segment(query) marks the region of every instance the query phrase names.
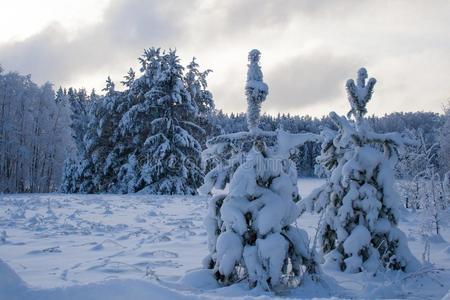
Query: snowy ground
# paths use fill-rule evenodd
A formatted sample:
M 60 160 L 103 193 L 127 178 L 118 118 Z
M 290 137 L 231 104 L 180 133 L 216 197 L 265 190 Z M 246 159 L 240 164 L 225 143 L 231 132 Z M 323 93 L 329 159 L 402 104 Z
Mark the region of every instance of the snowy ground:
M 206 198 L 177 196 L 169 197 L 141 195 L 88 195 L 32 194 L 28 195 L 0 195 L 0 299 L 134 299 L 218 299 L 228 297 L 257 296 L 261 291 L 248 291 L 243 283 L 236 287 L 219 288 L 206 272 L 193 272 L 182 278 L 188 271 L 200 268 L 202 259 L 207 254 L 206 235 L 202 222 L 206 209 Z M 325 270 L 324 283 L 306 283 L 303 288 L 277 293 L 279 297 L 300 298 L 320 297 L 353 298 L 386 298 L 441 299 L 450 287 L 450 242 L 450 228 L 445 228 L 442 235 L 444 240 L 434 239 L 431 244 L 431 260 L 435 264 L 433 271 L 429 268 L 407 277 L 403 274 L 387 274 L 384 278 L 370 277 L 366 274 L 347 274 Z M 404 211 L 400 226 L 408 235 L 410 248 L 420 260 L 424 244 L 418 232 L 418 215 Z M 298 221 L 298 225 L 314 236 L 318 219 L 317 215 L 304 215 Z M 320 184 L 320 180 L 306 179 L 299 181 L 301 192 L 304 196 Z M 274 294 L 264 293 L 268 298 Z M 330 280 L 327 276 L 333 277 L 336 281 Z

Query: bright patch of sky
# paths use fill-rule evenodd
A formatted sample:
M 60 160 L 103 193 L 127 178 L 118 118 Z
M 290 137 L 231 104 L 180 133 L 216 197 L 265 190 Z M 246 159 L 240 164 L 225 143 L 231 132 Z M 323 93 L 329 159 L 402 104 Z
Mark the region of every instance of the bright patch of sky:
M 0 24 L 0 43 L 23 40 L 39 32 L 52 23 L 58 23 L 70 34 L 75 35 L 79 28 L 85 26 L 92 25 L 100 21 L 104 10 L 111 0 L 16 0 L 12 1 L 6 0 L 0 0 L 1 13 Z

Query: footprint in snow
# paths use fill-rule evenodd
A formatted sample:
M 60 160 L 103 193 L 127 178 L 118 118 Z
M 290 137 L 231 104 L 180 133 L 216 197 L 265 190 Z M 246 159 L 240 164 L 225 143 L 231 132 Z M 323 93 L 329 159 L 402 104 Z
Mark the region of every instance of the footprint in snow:
M 153 258 L 178 258 L 178 254 L 174 252 L 170 251 L 162 250 L 158 250 L 154 251 L 149 251 L 143 252 L 140 254 L 139 255 L 140 257 Z
M 148 214 L 148 216 L 158 216 L 158 214 L 154 211 L 149 211 Z
M 134 218 L 137 223 L 145 223 L 146 221 L 146 219 L 141 217 L 142 216 L 137 216 Z
M 53 247 L 37 250 L 33 250 L 28 252 L 27 254 L 30 255 L 44 254 L 49 253 L 60 253 L 63 251 L 58 247 L 60 246 L 55 246 L 57 247 Z
M 109 240 L 104 240 L 104 241 L 90 248 L 91 251 L 100 251 L 105 249 L 105 244 L 109 244 L 113 247 L 116 248 L 118 247 L 122 249 L 125 249 L 126 247 L 112 240 L 107 239 Z
M 449 255 L 450 257 L 450 246 L 446 247 L 446 248 L 442 250 L 442 252 Z

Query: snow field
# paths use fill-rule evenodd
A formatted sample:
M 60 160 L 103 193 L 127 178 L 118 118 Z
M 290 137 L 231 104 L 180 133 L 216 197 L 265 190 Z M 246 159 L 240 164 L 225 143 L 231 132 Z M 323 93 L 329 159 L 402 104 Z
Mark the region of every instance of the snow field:
M 128 195 L 99 195 L 20 194 L 20 195 L 0 195 L 0 260 L 0 300 L 29 299 L 191 299 L 251 298 L 266 299 L 273 297 L 273 293 L 247 289 L 245 282 L 229 287 L 219 287 L 207 270 L 201 270 L 202 260 L 208 253 L 206 232 L 202 222 L 207 210 L 207 197 Z M 319 283 L 303 282 L 301 287 L 288 291 L 278 291 L 276 296 L 283 298 L 307 299 L 316 297 L 327 298 L 387 298 L 440 299 L 446 295 L 450 287 L 450 231 L 448 227 L 443 229 L 442 239 L 431 239 L 431 260 L 435 265 L 411 274 L 391 272 L 375 277 L 367 273 L 349 274 L 334 270 L 332 265 L 323 265 L 323 281 Z M 406 233 L 410 249 L 420 261 L 425 244 L 420 236 L 416 214 L 402 210 L 399 227 Z M 299 227 L 307 231 L 310 239 L 315 236 L 319 215 L 304 214 L 296 222 Z M 303 197 L 324 182 L 314 179 L 299 180 L 300 191 Z

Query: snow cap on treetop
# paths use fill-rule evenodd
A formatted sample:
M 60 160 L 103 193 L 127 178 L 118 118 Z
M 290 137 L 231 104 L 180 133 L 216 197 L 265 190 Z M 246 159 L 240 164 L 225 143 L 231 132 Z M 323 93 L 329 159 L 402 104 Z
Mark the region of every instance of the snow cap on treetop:
M 255 49 L 254 49 L 250 51 L 248 56 L 248 60 L 252 63 L 258 63 L 260 59 L 261 52 L 259 50 Z

